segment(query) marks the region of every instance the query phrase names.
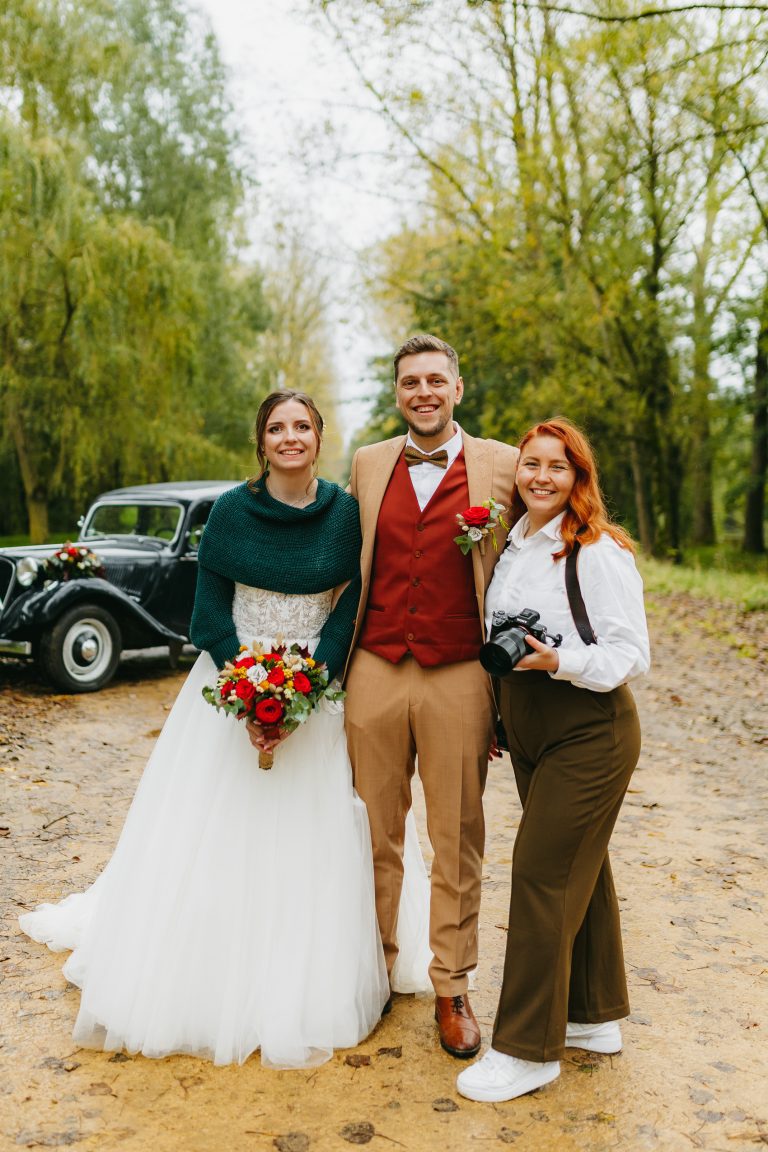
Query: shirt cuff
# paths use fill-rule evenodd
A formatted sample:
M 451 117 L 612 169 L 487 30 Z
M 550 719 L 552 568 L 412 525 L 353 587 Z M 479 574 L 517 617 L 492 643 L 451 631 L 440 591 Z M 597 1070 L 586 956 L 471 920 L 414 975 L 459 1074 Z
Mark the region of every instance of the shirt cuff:
M 558 649 L 559 664 L 557 670 L 549 673 L 550 677 L 556 680 L 572 681 L 580 677 L 585 669 L 588 652 L 586 646 L 582 652 L 576 649 Z

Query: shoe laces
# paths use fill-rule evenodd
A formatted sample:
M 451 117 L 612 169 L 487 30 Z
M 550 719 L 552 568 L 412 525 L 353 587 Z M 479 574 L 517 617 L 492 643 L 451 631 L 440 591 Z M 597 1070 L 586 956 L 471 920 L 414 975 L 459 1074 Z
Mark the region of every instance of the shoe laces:
M 458 1013 L 464 1010 L 464 995 L 456 995 L 452 997 L 452 1011 Z

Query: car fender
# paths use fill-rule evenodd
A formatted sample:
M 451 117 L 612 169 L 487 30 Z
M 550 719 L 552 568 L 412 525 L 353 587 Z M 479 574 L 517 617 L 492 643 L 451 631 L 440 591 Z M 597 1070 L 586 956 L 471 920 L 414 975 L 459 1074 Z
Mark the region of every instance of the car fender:
M 9 637 L 35 634 L 54 623 L 65 611 L 83 602 L 92 602 L 112 611 L 118 622 L 128 622 L 157 639 L 158 644 L 186 643 L 188 639 L 163 625 L 119 588 L 101 578 L 92 578 L 85 580 L 71 580 L 57 583 L 48 587 L 33 589 L 13 602 L 2 622 L 2 632 Z

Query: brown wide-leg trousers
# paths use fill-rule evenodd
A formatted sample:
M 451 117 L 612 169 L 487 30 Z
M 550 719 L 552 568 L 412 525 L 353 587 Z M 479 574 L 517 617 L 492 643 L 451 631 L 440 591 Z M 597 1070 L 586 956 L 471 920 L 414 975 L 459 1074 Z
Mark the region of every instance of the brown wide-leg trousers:
M 495 1049 L 521 1059 L 555 1061 L 563 1055 L 566 1022 L 597 1023 L 623 1018 L 629 1011 L 618 905 L 606 850 L 640 749 L 640 729 L 633 697 L 625 685 L 607 693 L 592 692 L 537 672 L 519 672 L 502 682 L 500 706 L 523 810 L 513 852 L 511 901 L 504 973 L 492 1044 Z
M 356 789 L 367 806 L 371 830 L 378 920 L 389 973 L 397 956 L 396 929 L 402 883 L 405 818 L 411 805 L 411 783 L 416 760 L 425 795 L 428 832 L 434 853 L 431 877 L 430 940 L 433 957 L 429 972 L 437 995 L 452 996 L 467 992 L 469 972 L 477 966 L 478 926 L 484 835 L 482 796 L 487 773 L 487 753 L 494 732 L 492 696 L 489 679 L 476 660 L 424 669 L 409 655 L 396 665 L 360 648 L 354 653 L 346 681 L 346 730 Z

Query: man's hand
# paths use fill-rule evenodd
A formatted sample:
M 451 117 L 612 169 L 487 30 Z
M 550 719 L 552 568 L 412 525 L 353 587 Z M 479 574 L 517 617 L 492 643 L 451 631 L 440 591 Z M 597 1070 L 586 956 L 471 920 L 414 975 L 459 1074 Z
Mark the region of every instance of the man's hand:
M 497 737 L 495 735 L 491 742 L 488 752 L 488 759 L 489 763 L 496 759 L 502 759 L 503 754 L 498 745 Z
M 251 718 L 245 722 L 251 744 L 260 752 L 270 753 L 291 733 L 278 726 L 272 726 L 266 727 Z
M 525 635 L 525 643 L 535 650 L 522 658 L 514 668 L 514 672 L 530 670 L 535 670 L 551 672 L 557 671 L 559 664 L 559 656 L 557 650 L 529 635 Z

